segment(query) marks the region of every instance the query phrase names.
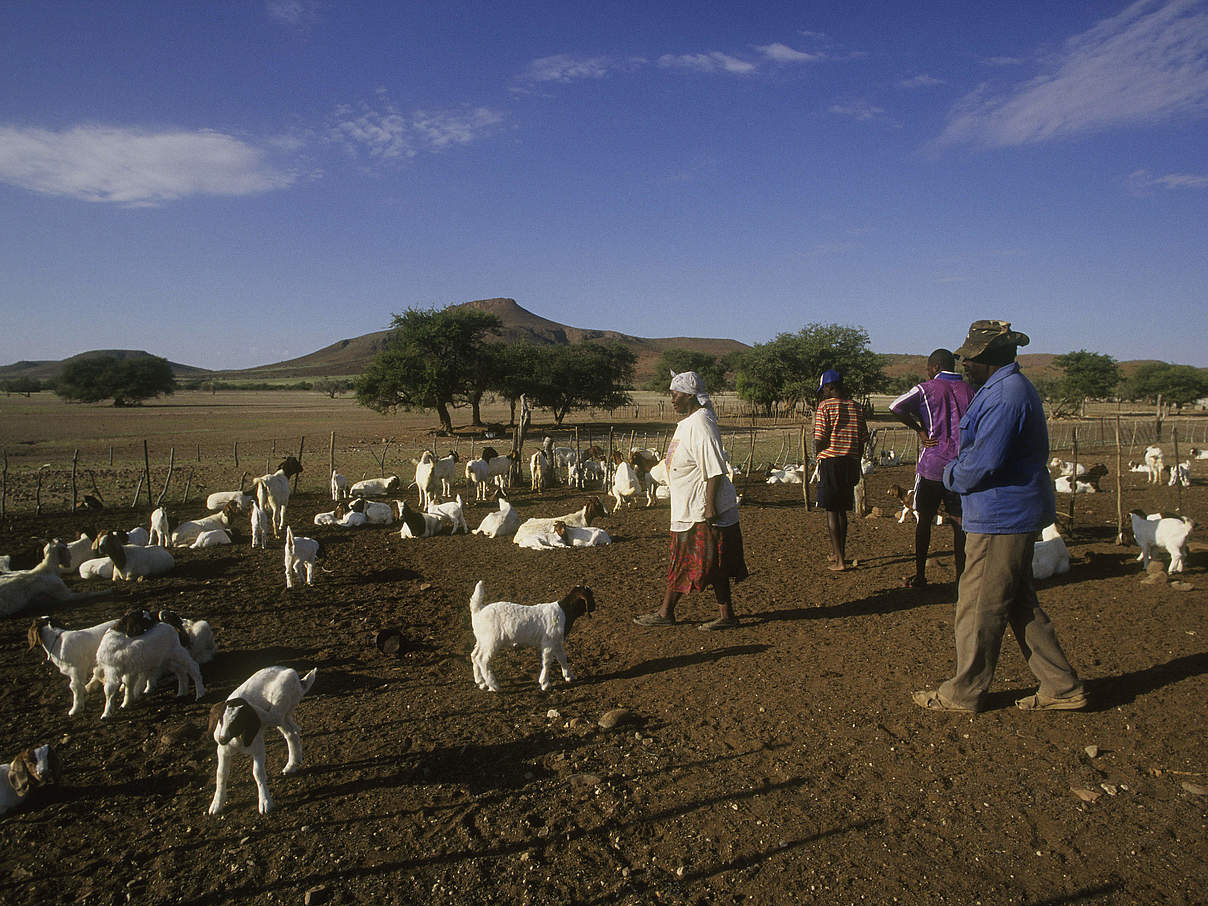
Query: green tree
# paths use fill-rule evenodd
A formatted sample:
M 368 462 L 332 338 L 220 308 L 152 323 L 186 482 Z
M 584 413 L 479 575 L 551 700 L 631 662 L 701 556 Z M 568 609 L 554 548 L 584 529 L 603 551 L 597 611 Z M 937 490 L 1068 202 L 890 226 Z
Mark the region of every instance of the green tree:
M 759 344 L 742 355 L 737 368 L 736 389 L 741 398 L 760 406 L 768 413 L 777 402 L 790 407 L 815 397 L 819 377 L 823 371 L 832 368 L 839 370 L 846 386 L 853 396 L 860 397 L 879 389 L 885 382 L 883 371 L 884 357 L 870 351 L 868 333 L 863 328 L 834 324 L 810 323 L 795 333 L 782 333 L 766 344 Z
M 1126 394 L 1133 399 L 1153 401 L 1159 396 L 1178 405 L 1183 405 L 1208 396 L 1208 371 L 1193 366 L 1162 363 L 1143 364 L 1126 383 Z
M 28 398 L 34 392 L 39 392 L 42 388 L 42 384 L 37 380 L 26 376 L 6 380 L 3 384 L 3 389 L 5 393 L 10 395 L 15 393 L 23 395 Z
M 353 389 L 353 382 L 348 380 L 325 379 L 321 379 L 313 383 L 313 389 L 325 394 L 332 399 Z
M 147 399 L 174 393 L 177 385 L 170 363 L 161 357 L 151 356 L 122 359 L 112 356 L 94 356 L 67 363 L 56 384 L 55 392 L 64 399 L 82 402 L 97 402 L 111 398 L 115 407 L 137 405 Z
M 726 369 L 718 357 L 707 353 L 677 347 L 665 350 L 660 354 L 651 379 L 647 382 L 646 389 L 666 391 L 670 381 L 670 372 L 696 371 L 702 378 L 710 393 L 724 390 L 726 383 L 725 377 Z
M 530 341 L 522 341 L 514 343 L 493 343 L 491 353 L 495 357 L 494 378 L 491 390 L 510 404 L 510 426 L 516 423 L 516 406 L 522 394 L 533 395 L 540 382 L 540 375 L 547 347 L 538 345 Z
M 447 308 L 440 311 L 409 309 L 401 315 L 394 315 L 392 336 L 354 383 L 358 403 L 378 411 L 429 409 L 436 411 L 443 432 L 452 433 L 450 408 L 470 402 L 479 373 L 484 366 L 486 335 L 498 331 L 501 323 L 497 316 L 472 308 Z
M 1120 382 L 1121 372 L 1116 360 L 1108 355 L 1090 352 L 1084 349 L 1058 356 L 1054 359 L 1054 365 L 1063 371 L 1059 389 L 1066 403 L 1074 407 L 1082 407 L 1087 399 L 1100 399 L 1110 396 Z
M 632 402 L 626 390 L 631 385 L 636 356 L 629 348 L 619 344 L 577 343 L 579 344 L 538 347 L 534 367 L 532 394 L 536 403 L 551 410 L 558 426 L 570 411 L 591 408 L 615 408 Z

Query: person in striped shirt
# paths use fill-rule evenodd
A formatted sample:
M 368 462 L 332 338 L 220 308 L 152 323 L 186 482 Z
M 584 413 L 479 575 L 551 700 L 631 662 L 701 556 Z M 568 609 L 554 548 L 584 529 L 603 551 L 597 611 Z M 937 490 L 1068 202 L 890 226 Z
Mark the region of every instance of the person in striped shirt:
M 848 512 L 854 508 L 854 490 L 861 477 L 861 457 L 869 436 L 862 408 L 851 399 L 837 370 L 829 369 L 821 375 L 818 391 L 820 400 L 815 412 L 814 425 L 814 439 L 819 472 L 818 506 L 827 512 L 828 530 L 832 547 L 830 571 L 844 571 L 849 565 L 845 555 L 848 530 Z

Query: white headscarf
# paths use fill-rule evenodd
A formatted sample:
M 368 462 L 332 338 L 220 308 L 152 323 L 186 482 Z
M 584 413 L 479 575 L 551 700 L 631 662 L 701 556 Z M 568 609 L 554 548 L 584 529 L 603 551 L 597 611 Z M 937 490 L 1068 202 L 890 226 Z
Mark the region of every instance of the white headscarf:
M 699 374 L 693 371 L 685 371 L 678 374 L 672 371 L 672 378 L 669 390 L 693 395 L 702 407 L 712 409 L 712 403 Z

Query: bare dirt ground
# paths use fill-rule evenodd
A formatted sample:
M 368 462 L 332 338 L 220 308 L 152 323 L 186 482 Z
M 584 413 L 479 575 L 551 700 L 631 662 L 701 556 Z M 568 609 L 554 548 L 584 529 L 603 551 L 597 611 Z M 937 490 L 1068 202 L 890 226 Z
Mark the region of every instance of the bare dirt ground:
M 1193 538 L 1185 591 L 1140 583 L 1135 546 L 1115 547 L 1115 495 L 1079 497 L 1071 573 L 1041 584 L 1040 597 L 1094 699 L 1088 712 L 1027 714 L 1012 705 L 1035 686 L 1008 632 L 989 711 L 974 717 L 923 712 L 909 694 L 943 680 L 953 668 L 951 534 L 936 528 L 929 589 L 901 589 L 900 577 L 911 571 L 912 528 L 886 518 L 854 519 L 849 547 L 860 567 L 842 575 L 826 571 L 825 518 L 802 507 L 801 490 L 752 483 L 741 512 L 751 578 L 736 589 L 740 629 L 707 634 L 694 627 L 716 611 L 710 594 L 687 598 L 677 627 L 643 630 L 629 621 L 660 599 L 667 565 L 667 508 L 617 514 L 605 522 L 616 543 L 604 548 L 539 553 L 478 536 L 402 541 L 396 527 L 337 530 L 311 526 L 312 514 L 331 505 L 314 492 L 291 500 L 290 523 L 328 546 L 327 569 L 312 588 L 284 589 L 281 546 L 180 550 L 171 575 L 115 588 L 112 598 L 58 607 L 53 616 L 70 627 L 88 626 L 136 607 L 168 608 L 212 622 L 221 651 L 203 671 L 208 691 L 202 701 L 172 699 L 172 683 L 102 724 L 99 694 L 73 719 L 66 679 L 24 642 L 30 614 L 0 618 L 0 756 L 50 740 L 62 752 L 65 778 L 1 821 L 0 900 L 6 903 L 301 903 L 486 903 L 1202 903 L 1208 900 L 1208 809 L 1204 709 L 1208 694 L 1208 551 Z M 304 768 L 283 778 L 284 745 L 276 733 L 267 741 L 274 812 L 259 816 L 248 761 L 238 764 L 226 813 L 208 816 L 216 755 L 204 731 L 208 709 L 256 669 L 273 664 L 318 670 L 318 680 L 295 714 L 303 729 Z M 539 692 L 537 653 L 521 648 L 496 658 L 503 693 L 480 692 L 471 681 L 468 599 L 477 579 L 486 581 L 489 600 L 550 601 L 581 581 L 594 587 L 599 610 L 576 625 L 567 647 L 576 681 Z M 77 516 L 16 514 L 0 525 L 0 550 L 30 559 L 37 539 L 89 527 Z M 577 508 L 577 494 L 517 492 L 522 515 L 554 515 Z M 1175 490 L 1125 476 L 1129 504 L 1173 510 Z M 378 653 L 374 634 L 384 626 L 401 626 L 408 643 L 397 659 Z M 880 503 L 889 484 L 910 482 L 910 466 L 872 475 L 869 502 Z M 1208 487 L 1202 467 L 1182 506 L 1193 517 L 1208 510 Z M 600 716 L 617 707 L 631 710 L 634 722 L 601 730 Z M 124 528 L 147 514 L 122 508 L 111 515 Z M 488 509 L 479 505 L 468 516 L 475 527 Z M 107 587 L 74 579 L 78 591 Z M 1073 789 L 1100 794 L 1087 803 Z

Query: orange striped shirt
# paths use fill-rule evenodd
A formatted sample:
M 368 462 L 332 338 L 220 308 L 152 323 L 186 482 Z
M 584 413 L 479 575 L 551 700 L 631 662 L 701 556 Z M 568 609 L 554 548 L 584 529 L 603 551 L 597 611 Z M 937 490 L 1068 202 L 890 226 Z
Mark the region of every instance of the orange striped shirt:
M 815 412 L 814 435 L 816 455 L 818 459 L 842 456 L 860 457 L 868 437 L 866 423 L 860 406 L 854 400 L 831 397 L 820 402 Z

